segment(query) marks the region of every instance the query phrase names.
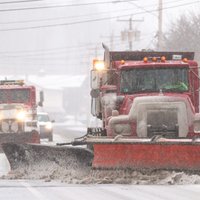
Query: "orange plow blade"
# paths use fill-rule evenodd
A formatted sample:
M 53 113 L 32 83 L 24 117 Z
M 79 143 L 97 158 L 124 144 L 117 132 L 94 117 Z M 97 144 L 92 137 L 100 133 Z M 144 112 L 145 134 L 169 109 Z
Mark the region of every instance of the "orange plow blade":
M 94 143 L 94 153 L 93 168 L 107 168 L 105 169 L 113 168 L 119 168 L 144 169 L 148 169 L 152 170 L 157 169 L 186 170 L 200 170 L 200 142 L 194 142 L 189 139 L 173 139 L 175 140 L 170 139 L 158 142 L 153 142 L 141 139 L 139 140 L 111 142 L 107 141 L 102 142 Z

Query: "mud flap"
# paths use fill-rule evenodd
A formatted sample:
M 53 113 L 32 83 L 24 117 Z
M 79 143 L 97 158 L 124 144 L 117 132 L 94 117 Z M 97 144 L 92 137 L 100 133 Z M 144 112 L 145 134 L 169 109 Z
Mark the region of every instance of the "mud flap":
M 2 147 L 7 157 L 10 164 L 11 170 L 21 169 L 35 169 L 39 170 L 41 169 L 43 170 L 49 167 L 54 166 L 60 166 L 67 169 L 75 169 L 84 167 L 91 166 L 92 161 L 93 157 L 93 153 L 89 150 L 85 148 L 76 147 L 68 146 L 62 146 L 60 147 L 56 146 L 52 146 L 33 144 L 21 144 L 7 143 L 3 143 Z

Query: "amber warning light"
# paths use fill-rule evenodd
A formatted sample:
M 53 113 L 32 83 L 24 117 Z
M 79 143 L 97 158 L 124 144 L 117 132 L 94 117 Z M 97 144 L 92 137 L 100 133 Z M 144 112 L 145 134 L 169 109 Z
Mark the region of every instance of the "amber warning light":
M 121 64 L 125 64 L 125 60 L 121 60 L 120 62 Z
M 94 61 L 93 59 L 93 68 L 98 71 L 101 71 L 105 69 L 105 64 L 103 60 L 99 60 L 95 59 Z
M 182 62 L 183 61 L 185 63 L 189 62 L 188 61 L 188 59 L 187 58 L 183 58 Z
M 143 60 L 145 63 L 148 62 L 148 58 L 146 57 L 144 57 Z
M 166 57 L 164 56 L 160 56 L 162 57 L 145 57 L 143 58 L 143 62 L 147 63 L 148 61 L 149 60 L 153 62 L 165 62 L 166 61 Z
M 157 61 L 157 57 L 152 57 L 152 61 L 155 62 Z
M 165 62 L 166 61 L 166 57 L 164 56 L 161 57 L 161 62 Z

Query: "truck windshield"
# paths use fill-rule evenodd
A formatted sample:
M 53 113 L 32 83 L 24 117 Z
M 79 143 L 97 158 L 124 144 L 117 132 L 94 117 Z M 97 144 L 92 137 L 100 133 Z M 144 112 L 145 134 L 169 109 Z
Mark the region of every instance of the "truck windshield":
M 30 100 L 30 90 L 26 89 L 0 89 L 0 103 L 28 103 Z
M 126 93 L 147 92 L 156 92 L 161 90 L 162 88 L 162 91 L 177 92 L 181 92 L 188 91 L 188 69 L 186 68 L 167 68 L 147 69 L 142 68 L 144 69 L 139 68 L 141 69 L 133 69 L 123 70 L 121 71 L 120 88 L 121 93 Z

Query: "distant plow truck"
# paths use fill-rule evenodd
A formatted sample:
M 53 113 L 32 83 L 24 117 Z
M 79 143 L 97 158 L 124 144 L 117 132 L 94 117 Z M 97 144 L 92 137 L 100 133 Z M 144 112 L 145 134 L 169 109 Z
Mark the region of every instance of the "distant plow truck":
M 30 144 L 22 145 L 4 144 L 4 150 L 11 164 L 11 168 L 15 169 L 23 167 L 29 167 L 34 165 L 38 168 L 39 164 L 44 160 L 45 166 L 52 166 L 51 163 L 57 164 L 66 168 L 68 164 L 74 169 L 74 164 L 79 167 L 89 165 L 94 169 L 143 169 L 198 170 L 200 169 L 200 124 L 199 101 L 199 80 L 198 65 L 194 59 L 194 52 L 166 52 L 144 51 L 111 51 L 103 44 L 105 51 L 104 56 L 104 60 L 94 60 L 91 75 L 91 94 L 92 98 L 91 107 L 91 111 L 94 116 L 102 120 L 102 127 L 98 127 L 88 128 L 88 132 L 84 137 L 78 138 L 70 143 L 59 144 L 64 147 L 53 146 L 32 145 Z M 84 145 L 88 148 L 74 147 L 70 145 Z
M 37 116 L 36 92 L 36 90 L 34 86 L 25 85 L 23 80 L 1 80 L 0 83 L 0 144 L 9 142 L 14 143 L 40 143 L 40 139 L 38 131 Z M 42 104 L 42 102 L 39 103 Z

